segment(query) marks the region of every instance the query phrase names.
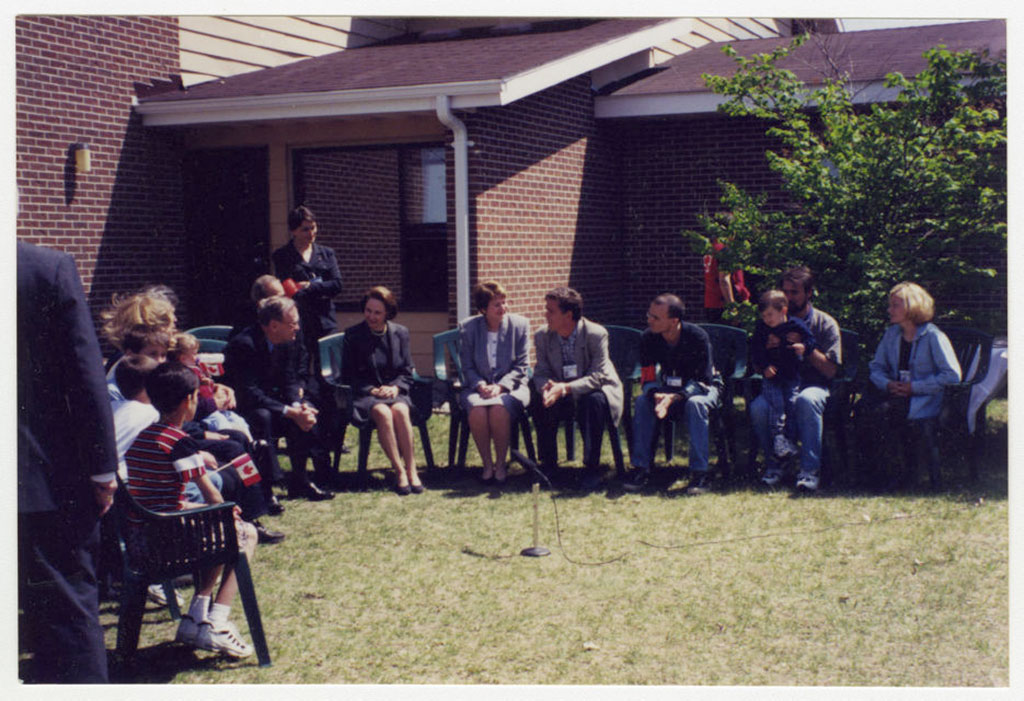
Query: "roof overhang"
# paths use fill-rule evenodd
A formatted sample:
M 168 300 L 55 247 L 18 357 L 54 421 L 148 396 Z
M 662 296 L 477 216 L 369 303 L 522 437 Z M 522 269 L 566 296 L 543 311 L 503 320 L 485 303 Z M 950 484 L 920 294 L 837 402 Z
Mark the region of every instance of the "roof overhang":
M 673 93 L 633 95 L 611 95 L 598 97 L 595 101 L 595 117 L 607 119 L 680 116 L 685 115 L 698 115 L 716 112 L 727 100 L 724 96 L 707 91 L 703 92 Z M 849 84 L 853 95 L 853 104 L 864 104 L 888 102 L 894 99 L 900 93 L 897 89 L 885 87 L 884 81 L 863 81 Z
M 438 95 L 449 96 L 453 110 L 505 105 L 605 65 L 653 47 L 660 43 L 689 32 L 694 20 L 685 18 L 664 21 L 652 26 L 578 51 L 507 77 L 477 81 L 301 93 L 247 96 L 243 97 L 141 101 L 135 107 L 146 126 L 181 126 L 236 122 L 418 112 L 433 112 Z

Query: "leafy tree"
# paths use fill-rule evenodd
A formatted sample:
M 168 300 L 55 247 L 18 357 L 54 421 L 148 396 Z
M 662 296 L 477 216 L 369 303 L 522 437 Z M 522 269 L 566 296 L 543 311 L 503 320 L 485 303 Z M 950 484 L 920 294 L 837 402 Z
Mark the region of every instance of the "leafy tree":
M 917 281 L 941 303 L 995 285 L 1006 286 L 996 275 L 1006 256 L 1006 63 L 968 52 L 953 54 L 940 45 L 924 53 L 929 67 L 912 79 L 893 72 L 884 81 L 896 94 L 890 102 L 856 107 L 851 86 L 841 75 L 812 90 L 776 62 L 808 39 L 806 35 L 769 54 L 741 58 L 731 46 L 724 49 L 739 65 L 734 77 L 703 76 L 712 90 L 729 98 L 719 109 L 732 116 L 752 116 L 767 121 L 767 131 L 780 146 L 765 153 L 770 167 L 780 178 L 786 204 L 770 206 L 766 194 L 754 194 L 722 181 L 722 213 L 701 217 L 702 232 L 684 231 L 698 253 L 710 253 L 712 238 L 729 242 L 720 256 L 723 265 L 741 267 L 772 282 L 790 264 L 808 264 L 819 281 L 819 305 L 873 344 L 886 325 L 887 290 L 899 280 Z M 733 305 L 726 315 L 749 323 L 755 318 L 750 306 Z M 943 307 L 943 318 L 989 323 Z

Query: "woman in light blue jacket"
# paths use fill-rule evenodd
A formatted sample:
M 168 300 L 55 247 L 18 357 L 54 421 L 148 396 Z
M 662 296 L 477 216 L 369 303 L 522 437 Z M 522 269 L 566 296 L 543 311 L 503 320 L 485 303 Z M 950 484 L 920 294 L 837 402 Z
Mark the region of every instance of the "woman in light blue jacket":
M 934 300 L 923 288 L 911 282 L 902 282 L 890 289 L 888 313 L 893 325 L 886 330 L 869 365 L 871 382 L 875 391 L 866 395 L 857 407 L 858 429 L 863 466 L 878 466 L 878 449 L 896 440 L 902 440 L 904 451 L 904 471 L 889 482 L 891 488 L 912 480 L 916 453 L 925 452 L 932 487 L 937 488 L 940 483 L 937 425 L 945 387 L 960 381 L 961 370 L 950 341 L 931 321 L 934 315 Z
M 464 385 L 459 401 L 468 413 L 469 426 L 483 463 L 482 481 L 503 484 L 507 477 L 507 457 L 512 425 L 529 402 L 528 363 L 530 335 L 526 317 L 508 313 L 505 290 L 498 282 L 487 281 L 477 285 L 473 292 L 473 301 L 480 314 L 465 320 L 459 324 L 459 352 Z M 491 442 L 495 445 L 492 458 Z

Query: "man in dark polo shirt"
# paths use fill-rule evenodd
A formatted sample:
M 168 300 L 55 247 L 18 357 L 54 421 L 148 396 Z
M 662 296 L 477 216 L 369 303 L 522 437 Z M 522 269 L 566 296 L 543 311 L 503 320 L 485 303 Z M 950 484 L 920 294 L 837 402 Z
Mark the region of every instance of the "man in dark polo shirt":
M 690 439 L 689 462 L 691 480 L 687 488 L 688 494 L 702 494 L 710 489 L 711 483 L 708 466 L 709 446 L 709 412 L 719 404 L 719 389 L 713 380 L 714 372 L 710 340 L 704 329 L 682 320 L 683 304 L 675 294 L 658 295 L 651 303 L 647 314 L 648 328 L 642 336 L 640 354 L 642 390 L 634 405 L 634 430 L 631 460 L 634 469 L 622 486 L 628 491 L 640 491 L 647 482 L 652 461 L 652 446 L 658 419 L 685 417 Z

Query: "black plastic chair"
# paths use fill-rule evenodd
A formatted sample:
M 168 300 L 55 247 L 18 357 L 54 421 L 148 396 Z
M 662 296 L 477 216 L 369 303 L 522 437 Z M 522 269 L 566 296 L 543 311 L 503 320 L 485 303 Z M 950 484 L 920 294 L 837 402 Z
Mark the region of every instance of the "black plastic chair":
M 994 338 L 990 335 L 975 329 L 953 326 L 948 326 L 941 329 L 949 338 L 961 369 L 962 381 L 946 387 L 943 399 L 943 405 L 940 421 L 943 427 L 968 437 L 970 448 L 969 452 L 970 478 L 977 481 L 979 463 L 984 457 L 987 400 L 977 410 L 975 429 L 973 435 L 968 431 L 967 413 L 972 389 L 986 377 L 989 369 Z
M 121 660 L 130 661 L 137 649 L 148 586 L 153 583 L 164 583 L 169 605 L 176 608 L 174 589 L 169 583 L 176 577 L 191 574 L 198 583 L 201 571 L 220 565 L 233 567 L 238 584 L 239 592 L 260 666 L 271 666 L 271 661 L 247 557 L 238 548 L 233 502 L 167 513 L 154 512 L 140 505 L 118 476 L 116 508 L 119 540 L 124 561 L 124 577 L 119 615 L 116 648 Z M 132 539 L 137 547 L 127 547 L 128 529 L 133 529 Z
M 826 403 L 823 419 L 822 451 L 820 481 L 825 486 L 831 485 L 834 480 L 831 456 L 826 439 L 829 430 L 834 434 L 836 445 L 844 475 L 850 475 L 847 428 L 852 422 L 853 406 L 857 388 L 856 384 L 860 361 L 860 334 L 851 330 L 841 328 L 842 363 L 831 383 L 829 397 Z
M 184 332 L 192 335 L 201 340 L 204 339 L 217 340 L 226 342 L 233 327 L 222 325 L 210 325 L 206 326 L 193 327 Z
M 470 433 L 467 414 L 459 403 L 459 395 L 464 382 L 459 351 L 459 330 L 456 328 L 433 335 L 433 354 L 435 379 L 445 383 L 450 419 L 448 466 L 464 469 Z M 516 449 L 520 432 L 523 436 L 529 458 L 536 462 L 536 454 L 529 424 L 528 411 L 524 409 L 512 427 L 511 449 Z M 449 373 L 447 364 L 450 360 L 454 375 Z
M 334 396 L 339 410 L 342 427 L 353 423 L 352 416 L 353 392 L 351 386 L 342 384 L 344 331 L 318 339 L 323 380 L 334 390 Z M 412 422 L 419 432 L 427 469 L 431 470 L 435 468 L 427 423 L 432 413 L 432 382 L 421 377 L 413 370 L 413 382 L 409 394 L 412 407 L 411 416 Z M 366 425 L 359 426 L 359 448 L 357 466 L 358 476 L 364 486 L 367 478 L 368 458 L 375 424 L 370 420 Z M 334 469 L 337 473 L 344 433 L 339 426 L 337 443 L 334 447 Z
M 435 334 L 433 338 L 433 353 L 434 375 L 436 381 L 443 383 L 445 390 L 443 395 L 449 406 L 450 423 L 448 445 L 448 467 L 457 465 L 456 454 L 459 444 L 460 427 L 465 423 L 464 411 L 459 402 L 458 397 L 461 386 L 459 382 L 461 375 L 461 362 L 458 351 L 458 328 Z M 464 465 L 465 455 L 463 451 L 462 461 Z

